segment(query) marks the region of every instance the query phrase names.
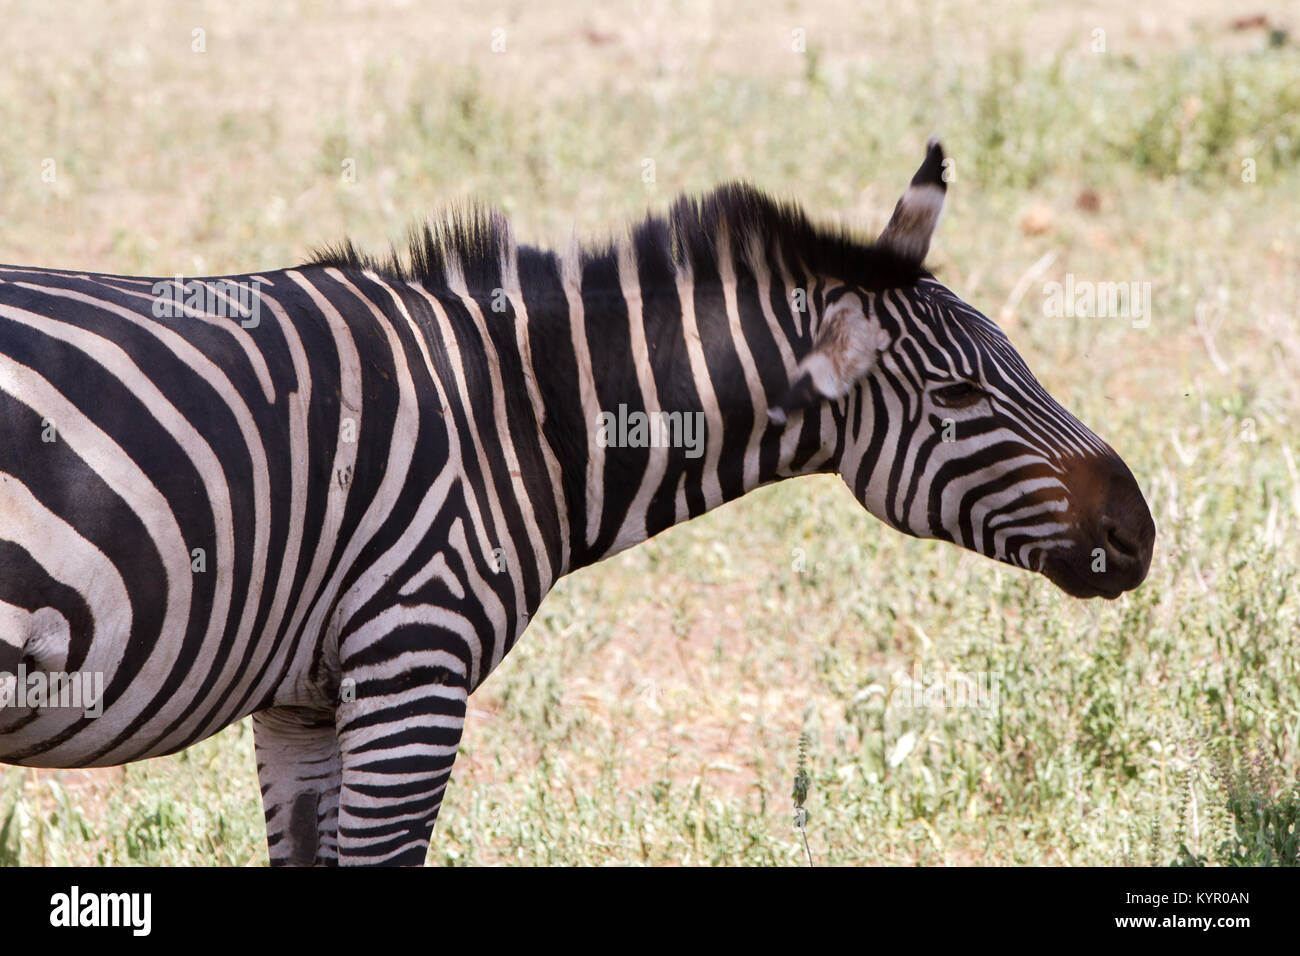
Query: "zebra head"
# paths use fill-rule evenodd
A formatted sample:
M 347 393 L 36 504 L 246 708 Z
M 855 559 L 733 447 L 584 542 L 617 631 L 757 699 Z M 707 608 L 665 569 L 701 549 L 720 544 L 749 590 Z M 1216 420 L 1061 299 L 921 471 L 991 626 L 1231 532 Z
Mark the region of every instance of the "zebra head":
M 769 413 L 776 424 L 784 423 L 789 412 L 833 404 L 840 474 L 867 510 L 905 533 L 948 541 L 1012 565 L 1041 572 L 1071 596 L 1112 598 L 1139 585 L 1148 571 L 1155 534 L 1153 519 L 1133 474 L 1116 452 L 1052 398 L 996 325 L 921 269 L 946 191 L 942 148 L 932 139 L 927 156 L 877 242 L 877 249 L 914 266 L 920 278 L 899 288 L 877 288 L 847 280 L 826 284 L 811 349 L 798 363 L 785 398 Z

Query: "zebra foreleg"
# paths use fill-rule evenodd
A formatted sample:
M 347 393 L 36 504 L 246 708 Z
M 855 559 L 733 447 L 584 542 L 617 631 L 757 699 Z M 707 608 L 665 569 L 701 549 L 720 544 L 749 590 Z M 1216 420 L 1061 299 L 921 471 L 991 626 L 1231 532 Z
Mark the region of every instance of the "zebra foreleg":
M 294 707 L 275 707 L 253 714 L 255 748 L 266 819 L 267 838 L 271 865 L 337 865 L 337 827 L 342 765 L 333 713 Z
M 423 865 L 433 829 L 459 746 L 468 696 L 462 683 L 417 683 L 407 678 L 401 691 L 359 697 L 339 706 L 339 737 L 343 763 L 343 784 L 339 815 L 338 842 L 339 862 L 344 865 Z M 439 668 L 433 668 L 434 676 L 450 677 Z M 408 676 L 430 676 L 429 669 Z

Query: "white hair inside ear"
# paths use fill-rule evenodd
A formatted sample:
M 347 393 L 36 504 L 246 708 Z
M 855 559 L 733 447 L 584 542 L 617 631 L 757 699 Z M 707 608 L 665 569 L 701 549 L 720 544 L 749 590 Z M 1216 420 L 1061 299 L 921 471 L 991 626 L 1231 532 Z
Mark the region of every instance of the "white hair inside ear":
M 773 424 L 784 425 L 790 412 L 810 407 L 824 401 L 837 401 L 847 395 L 873 368 L 880 354 L 891 342 L 871 308 L 857 294 L 849 293 L 836 300 L 827 310 L 819 329 L 812 349 L 799 363 L 791 377 L 789 389 L 782 401 L 769 410 L 769 419 Z

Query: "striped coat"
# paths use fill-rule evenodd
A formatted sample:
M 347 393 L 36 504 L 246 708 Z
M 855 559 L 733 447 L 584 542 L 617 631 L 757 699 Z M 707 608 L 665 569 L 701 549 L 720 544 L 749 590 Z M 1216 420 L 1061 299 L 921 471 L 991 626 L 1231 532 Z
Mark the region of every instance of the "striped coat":
M 1115 453 L 1050 398 L 994 325 L 940 286 L 922 266 L 942 200 L 941 152 L 935 144 L 878 242 L 812 225 L 799 210 L 737 185 L 648 219 L 612 245 L 553 253 L 517 245 L 501 217 L 480 210 L 449 217 L 414 237 L 409 263 L 373 261 L 346 244 L 297 269 L 215 279 L 144 279 L 0 267 L 0 682 L 6 674 L 98 675 L 102 694 L 89 708 L 16 699 L 17 680 L 0 685 L 0 761 L 62 767 L 116 764 L 179 750 L 252 713 L 272 863 L 421 863 L 458 746 L 467 698 L 503 658 L 558 578 L 770 481 L 817 471 L 839 472 L 867 508 L 904 532 L 942 538 L 1046 575 L 1072 594 L 1113 596 L 1142 581 L 1155 532 L 1136 482 Z

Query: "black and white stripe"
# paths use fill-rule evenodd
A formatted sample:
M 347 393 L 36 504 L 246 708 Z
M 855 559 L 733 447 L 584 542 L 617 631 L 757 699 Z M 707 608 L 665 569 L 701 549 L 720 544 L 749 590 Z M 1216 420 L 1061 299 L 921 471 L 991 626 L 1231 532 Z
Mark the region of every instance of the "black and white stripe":
M 921 265 L 942 204 L 941 152 L 936 143 L 877 243 L 811 225 L 798 209 L 736 185 L 647 220 L 611 246 L 552 253 L 516 245 L 504 220 L 480 211 L 450 217 L 413 239 L 411 264 L 371 261 L 347 245 L 295 270 L 185 282 L 217 301 L 249 289 L 257 323 L 210 311 L 159 317 L 155 280 L 0 267 L 0 669 L 103 673 L 103 716 L 52 707 L 0 708 L 0 760 L 57 768 L 115 764 L 179 750 L 252 713 L 273 863 L 421 863 L 458 745 L 468 696 L 500 662 L 558 578 L 766 483 L 815 471 L 839 472 L 869 510 L 904 532 L 943 539 L 1049 576 L 1073 595 L 1114 595 L 1142 581 L 1154 532 L 1137 484 L 1114 453 L 1048 396 L 994 325 L 942 287 Z M 596 426 L 602 412 L 700 414 L 703 448 L 603 445 Z

